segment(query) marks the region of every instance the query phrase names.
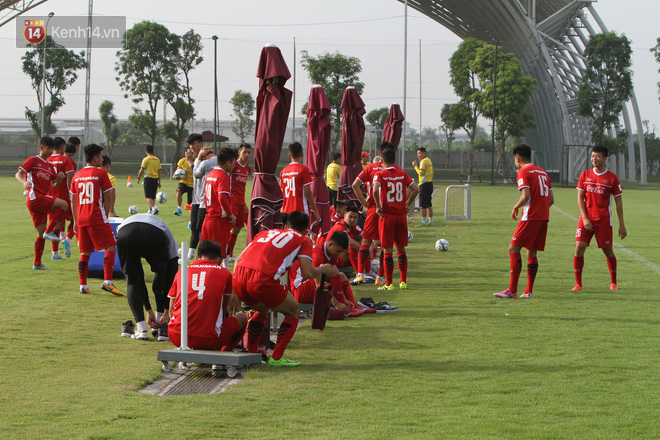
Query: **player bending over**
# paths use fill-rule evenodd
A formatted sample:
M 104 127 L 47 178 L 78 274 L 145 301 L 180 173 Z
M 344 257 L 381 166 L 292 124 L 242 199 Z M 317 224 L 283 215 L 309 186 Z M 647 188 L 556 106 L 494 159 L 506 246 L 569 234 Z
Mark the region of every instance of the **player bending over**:
M 69 201 L 69 188 L 72 177 L 76 170 L 76 165 L 71 159 L 64 155 L 65 151 L 65 140 L 60 137 L 56 137 L 53 153 L 48 159 L 55 169 L 57 173 L 62 172 L 66 174 L 66 181 L 61 183 L 57 188 L 51 187 L 51 195 L 56 198 Z M 58 209 L 50 212 L 50 220 L 45 232 L 44 237 L 51 239 L 52 253 L 52 260 L 63 260 L 59 253 L 59 241 L 62 240 L 62 244 L 67 258 L 71 256 L 69 240 L 63 240 L 60 234 L 64 229 L 64 224 L 66 220 L 72 220 L 70 206 L 66 210 Z
M 299 366 L 299 362 L 287 359 L 283 353 L 296 331 L 300 312 L 298 304 L 286 285 L 280 282 L 280 278 L 291 266 L 298 259 L 303 279 L 312 279 L 324 274 L 329 277 L 339 274 L 337 268 L 327 263 L 316 268 L 312 265 L 312 245 L 306 235 L 309 225 L 309 215 L 299 211 L 294 211 L 289 214 L 287 221 L 287 229 L 281 230 L 275 229 L 258 233 L 236 261 L 233 283 L 235 291 L 242 300 L 256 311 L 248 325 L 248 351 L 256 354 L 269 310 L 283 314 L 285 318 L 279 328 L 277 341 L 269 364 L 276 366 Z
M 515 164 L 518 169 L 517 176 L 518 189 L 522 195 L 512 209 L 512 218 L 516 221 L 520 207 L 522 211 L 522 215 L 515 231 L 508 249 L 510 258 L 510 285 L 506 290 L 492 294 L 496 297 L 517 299 L 518 282 L 522 266 L 520 250 L 524 247 L 527 251 L 527 285 L 522 297 L 531 298 L 538 267 L 537 251 L 544 251 L 549 217 L 549 208 L 554 203 L 554 199 L 550 179 L 543 169 L 531 163 L 531 149 L 528 145 L 520 144 L 514 148 L 513 152 Z

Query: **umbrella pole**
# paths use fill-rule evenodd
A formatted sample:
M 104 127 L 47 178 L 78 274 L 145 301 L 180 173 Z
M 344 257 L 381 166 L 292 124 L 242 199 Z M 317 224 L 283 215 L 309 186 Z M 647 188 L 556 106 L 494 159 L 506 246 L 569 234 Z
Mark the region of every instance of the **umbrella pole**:
M 217 148 L 218 108 L 218 99 L 217 76 L 217 42 L 218 38 L 215 34 L 212 38 L 214 42 L 214 121 L 213 132 L 214 136 L 213 143 L 214 153 L 217 154 Z

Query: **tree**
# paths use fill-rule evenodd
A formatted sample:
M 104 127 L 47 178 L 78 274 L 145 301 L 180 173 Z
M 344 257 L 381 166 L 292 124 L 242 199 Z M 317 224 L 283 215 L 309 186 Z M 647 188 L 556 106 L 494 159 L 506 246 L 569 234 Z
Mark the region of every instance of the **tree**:
M 255 107 L 255 101 L 250 93 L 242 90 L 236 90 L 230 101 L 233 107 L 233 111 L 232 116 L 235 118 L 232 126 L 232 130 L 240 139 L 243 144 L 246 138 L 253 133 L 255 123 L 251 118 L 254 113 Z
M 113 137 L 113 128 L 118 121 L 118 119 L 114 113 L 114 103 L 108 100 L 104 100 L 99 107 L 99 113 L 101 120 L 103 124 L 103 130 L 106 140 L 106 144 L 108 148 L 108 154 L 112 159 L 112 150 L 117 137 Z M 115 129 L 115 134 L 117 133 Z
M 447 147 L 447 153 L 445 161 L 445 168 L 449 168 L 450 158 L 450 152 L 451 146 L 455 138 L 454 133 L 456 129 L 460 128 L 459 122 L 457 117 L 453 113 L 454 108 L 452 104 L 445 104 L 441 111 L 441 117 L 442 125 L 440 128 L 442 132 L 445 136 L 445 140 Z
M 389 108 L 385 107 L 382 107 L 369 111 L 365 116 L 366 121 L 376 130 L 377 136 L 377 146 L 382 142 L 382 130 L 384 129 L 384 125 L 389 114 Z
M 657 45 L 650 49 L 650 51 L 655 54 L 654 55 L 656 59 L 657 62 L 660 63 L 660 38 L 657 39 Z M 660 82 L 658 82 L 658 84 L 659 90 L 660 88 Z M 660 72 L 660 68 L 658 71 Z M 660 97 L 659 95 L 659 99 L 660 101 Z M 660 90 L 659 91 L 660 94 Z
M 586 45 L 584 53 L 587 60 L 586 70 L 581 81 L 577 95 L 578 110 L 580 115 L 592 118 L 594 122 L 591 129 L 592 141 L 597 144 L 608 143 L 616 149 L 616 145 L 621 143 L 621 137 L 613 144 L 607 140 L 606 130 L 612 126 L 618 127 L 619 115 L 622 110 L 623 103 L 631 97 L 632 91 L 631 57 L 632 51 L 629 41 L 625 35 L 619 36 L 613 31 L 599 34 L 592 35 Z
M 439 136 L 436 129 L 431 127 L 424 127 L 422 131 L 422 139 L 424 144 L 428 146 L 439 145 Z
M 118 59 L 115 69 L 119 76 L 116 78 L 121 88 L 126 92 L 125 97 L 132 96 L 132 101 L 136 104 L 147 102 L 148 110 L 143 111 L 136 107 L 132 108 L 134 112 L 129 118 L 136 128 L 144 132 L 154 145 L 159 132 L 156 120 L 158 103 L 165 97 L 167 84 L 176 73 L 177 69 L 176 63 L 181 43 L 180 37 L 172 33 L 164 26 L 155 22 L 141 21 L 125 32 L 122 49 L 117 52 Z
M 32 110 L 26 107 L 25 114 L 26 118 L 30 120 L 33 131 L 40 137 L 41 131 L 41 115 L 43 110 L 44 116 L 45 134 L 52 134 L 57 131 L 51 120 L 52 115 L 58 111 L 65 103 L 63 92 L 77 80 L 78 76 L 76 71 L 87 67 L 84 51 L 77 54 L 54 42 L 55 41 L 48 35 L 43 42 L 37 45 L 32 45 L 22 58 L 23 63 L 22 70 L 30 77 L 33 89 L 36 93 L 38 102 L 38 110 Z M 45 43 L 47 52 L 46 59 L 45 85 L 47 105 L 42 100 L 43 57 Z
M 115 145 L 120 146 L 134 146 L 143 145 L 149 141 L 145 136 L 143 132 L 135 128 L 131 122 L 119 122 L 112 127 L 112 136 L 116 137 Z
M 342 116 L 341 103 L 344 91 L 349 86 L 353 86 L 361 94 L 364 89 L 364 83 L 360 82 L 358 75 L 362 70 L 360 60 L 355 57 L 350 57 L 337 52 L 332 54 L 325 53 L 316 57 L 309 55 L 307 51 L 303 49 L 301 64 L 306 71 L 312 84 L 319 84 L 323 87 L 332 109 L 329 116 L 332 127 L 331 154 L 335 153 L 337 145 L 341 139 L 342 123 Z M 306 114 L 307 103 L 303 106 L 302 113 Z

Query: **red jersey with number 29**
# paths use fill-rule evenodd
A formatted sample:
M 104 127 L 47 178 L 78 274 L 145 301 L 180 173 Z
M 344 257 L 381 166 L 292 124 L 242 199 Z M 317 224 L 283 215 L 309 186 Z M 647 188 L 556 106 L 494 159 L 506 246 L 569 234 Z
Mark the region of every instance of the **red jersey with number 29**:
M 526 187 L 530 189 L 530 198 L 523 207 L 520 221 L 535 220 L 549 221 L 550 195 L 552 188 L 550 180 L 547 174 L 542 168 L 530 163 L 518 170 L 517 177 L 518 189 L 521 190 Z
M 110 190 L 115 191 L 105 170 L 90 166 L 86 166 L 75 174 L 72 180 L 70 189 L 71 197 L 76 197 L 77 205 L 77 225 L 83 227 L 103 223 L 109 223 L 103 205 L 103 194 Z
M 406 214 L 406 200 L 407 188 L 414 183 L 408 173 L 398 166 L 395 166 L 383 169 L 377 173 L 373 181 L 375 185 L 376 181 L 381 185 L 380 192 L 380 201 L 384 213 L 391 214 Z
M 205 260 L 198 260 L 188 266 L 188 335 L 205 338 L 215 338 L 219 336 L 221 331 L 223 318 L 223 293 L 232 293 L 232 275 L 228 270 L 211 261 Z M 180 332 L 181 324 L 181 272 L 178 271 L 168 295 L 169 298 L 175 298 L 170 325 Z
M 275 280 L 279 280 L 283 273 L 289 269 L 295 260 L 302 257 L 312 260 L 312 245 L 310 239 L 294 230 L 288 229 L 282 230 L 274 229 L 272 230 L 264 231 L 256 235 L 253 240 L 245 249 L 241 255 L 236 267 L 244 267 L 260 271 Z
M 611 219 L 611 204 L 612 196 L 616 197 L 621 196 L 622 190 L 619 179 L 613 172 L 606 170 L 600 174 L 596 173 L 593 169 L 582 171 L 582 173 L 578 182 L 577 189 L 584 192 L 585 202 L 589 220 L 594 221 L 606 220 Z
M 367 165 L 363 170 L 357 177 L 360 181 L 366 185 L 367 193 L 367 200 L 372 207 L 375 203 L 372 190 L 373 186 L 373 179 L 378 172 L 382 170 L 382 162 L 378 162 Z

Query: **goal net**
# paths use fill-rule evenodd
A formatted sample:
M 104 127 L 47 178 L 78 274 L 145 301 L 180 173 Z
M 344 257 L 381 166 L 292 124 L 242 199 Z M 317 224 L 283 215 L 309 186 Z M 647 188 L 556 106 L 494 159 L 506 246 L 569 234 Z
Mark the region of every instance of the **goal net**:
M 445 201 L 445 213 L 444 218 L 447 220 L 471 220 L 471 188 L 469 184 L 464 185 L 451 185 L 446 188 Z

